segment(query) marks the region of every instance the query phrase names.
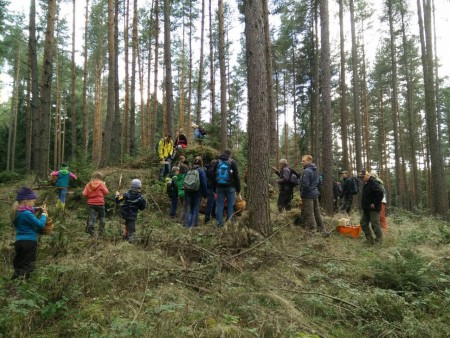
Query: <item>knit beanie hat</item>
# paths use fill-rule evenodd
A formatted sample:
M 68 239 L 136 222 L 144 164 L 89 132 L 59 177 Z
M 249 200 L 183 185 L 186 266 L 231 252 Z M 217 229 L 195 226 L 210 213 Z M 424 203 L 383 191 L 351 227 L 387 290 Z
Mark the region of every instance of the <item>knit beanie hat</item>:
M 21 187 L 17 192 L 16 197 L 16 201 L 31 200 L 37 199 L 37 195 L 29 188 L 27 187 Z
M 138 179 L 133 179 L 131 182 L 131 188 L 141 188 L 142 186 L 142 184 L 140 180 Z
M 64 170 L 68 170 L 69 166 L 70 165 L 66 162 L 62 162 L 61 164 L 61 168 L 60 169 Z

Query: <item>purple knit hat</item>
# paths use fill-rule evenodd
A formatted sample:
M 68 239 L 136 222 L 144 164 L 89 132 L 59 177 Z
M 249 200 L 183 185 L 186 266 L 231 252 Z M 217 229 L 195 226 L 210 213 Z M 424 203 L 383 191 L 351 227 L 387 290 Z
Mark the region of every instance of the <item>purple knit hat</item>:
M 27 187 L 21 187 L 17 192 L 16 197 L 16 201 L 31 200 L 37 199 L 37 195 L 31 189 Z

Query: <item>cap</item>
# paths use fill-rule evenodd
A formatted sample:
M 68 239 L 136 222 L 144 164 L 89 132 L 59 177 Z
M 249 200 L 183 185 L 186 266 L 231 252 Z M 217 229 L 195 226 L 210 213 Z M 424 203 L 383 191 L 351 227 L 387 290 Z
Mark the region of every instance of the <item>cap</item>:
M 363 177 L 367 175 L 368 174 L 370 174 L 370 172 L 366 170 L 362 170 L 362 171 L 358 173 L 358 177 Z
M 138 179 L 133 179 L 131 182 L 131 188 L 141 188 L 142 186 L 142 184 L 140 180 Z
M 37 196 L 34 191 L 27 187 L 21 187 L 17 192 L 16 197 L 16 201 L 31 200 L 33 200 L 37 198 Z

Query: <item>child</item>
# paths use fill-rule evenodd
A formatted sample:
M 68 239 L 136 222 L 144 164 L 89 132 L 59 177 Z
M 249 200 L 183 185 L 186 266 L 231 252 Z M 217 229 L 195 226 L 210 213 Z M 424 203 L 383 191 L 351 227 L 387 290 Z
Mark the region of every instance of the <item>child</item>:
M 121 203 L 121 211 L 122 217 L 125 221 L 125 227 L 124 238 L 131 242 L 135 240 L 135 226 L 137 215 L 139 210 L 144 210 L 146 207 L 146 201 L 141 195 L 141 190 L 142 184 L 139 179 L 133 179 L 131 182 L 130 190 L 121 195 L 117 190 L 115 196 L 115 201 Z
M 180 171 L 178 166 L 174 166 L 172 169 L 173 178 L 166 178 L 167 192 L 168 195 L 171 201 L 171 207 L 169 215 L 171 219 L 174 219 L 176 215 L 176 211 L 178 203 L 178 190 L 177 177 Z
M 17 203 L 14 203 L 11 215 L 11 219 L 15 227 L 16 236 L 15 237 L 15 256 L 13 261 L 14 273 L 12 279 L 20 278 L 29 279 L 30 273 L 34 270 L 37 254 L 37 234 L 45 228 L 47 217 L 47 211 L 45 206 L 41 208 L 42 213 L 39 219 L 36 217 L 35 212 L 38 208 L 34 208 L 37 196 L 29 187 L 23 187 L 18 190 L 16 197 Z
M 55 208 L 61 208 L 64 212 L 65 206 L 66 196 L 67 194 L 69 183 L 70 178 L 77 179 L 76 175 L 75 175 L 69 171 L 69 167 L 68 163 L 64 162 L 61 165 L 60 170 L 52 172 L 51 174 L 56 180 L 55 186 L 58 191 L 58 200 Z
M 85 187 L 83 192 L 83 196 L 87 197 L 88 209 L 88 214 L 87 231 L 90 235 L 94 235 L 94 226 L 96 222 L 97 216 L 99 217 L 99 235 L 103 235 L 105 223 L 105 203 L 104 196 L 109 193 L 107 188 L 105 182 L 103 182 L 103 174 L 98 171 L 94 172 L 90 181 Z

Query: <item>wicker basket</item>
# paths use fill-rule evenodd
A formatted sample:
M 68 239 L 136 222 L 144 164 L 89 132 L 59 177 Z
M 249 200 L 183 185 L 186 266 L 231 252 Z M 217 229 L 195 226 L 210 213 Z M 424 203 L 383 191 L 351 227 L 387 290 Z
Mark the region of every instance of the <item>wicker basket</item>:
M 53 226 L 53 222 L 51 218 L 49 217 L 47 217 L 46 223 L 44 228 L 41 233 L 43 235 L 50 235 L 52 232 Z
M 242 197 L 240 194 L 236 197 L 235 205 L 234 208 L 236 213 L 239 214 L 243 211 L 245 210 L 246 206 L 246 202 Z

